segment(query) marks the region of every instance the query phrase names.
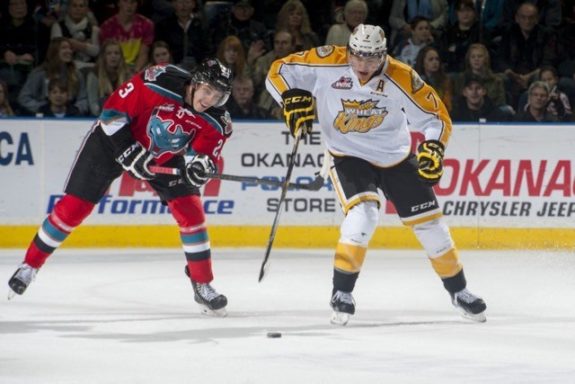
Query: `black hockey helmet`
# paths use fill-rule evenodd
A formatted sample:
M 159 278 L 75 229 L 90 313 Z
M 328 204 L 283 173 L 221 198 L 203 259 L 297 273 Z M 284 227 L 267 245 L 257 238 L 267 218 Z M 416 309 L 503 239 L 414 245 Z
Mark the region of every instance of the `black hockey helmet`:
M 222 64 L 219 60 L 215 58 L 204 60 L 196 69 L 192 75 L 192 83 L 197 84 L 202 83 L 210 85 L 224 93 L 222 97 L 215 107 L 221 107 L 226 103 L 231 93 L 233 75 L 231 69 Z

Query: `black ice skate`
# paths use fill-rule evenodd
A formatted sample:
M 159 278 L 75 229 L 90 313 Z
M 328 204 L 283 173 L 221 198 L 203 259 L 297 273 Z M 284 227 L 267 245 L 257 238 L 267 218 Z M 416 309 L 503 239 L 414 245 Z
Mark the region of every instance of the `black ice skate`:
M 455 308 L 461 313 L 463 317 L 477 322 L 485 322 L 486 320 L 485 311 L 486 309 L 486 305 L 483 299 L 470 293 L 467 289 L 464 289 L 451 295 L 452 302 Z
M 331 318 L 330 322 L 335 325 L 346 325 L 349 320 L 350 316 L 355 313 L 355 302 L 351 293 L 350 292 L 336 291 L 333 295 L 330 302 L 331 306 L 334 311 Z
M 30 284 L 34 279 L 38 271 L 38 269 L 32 267 L 26 263 L 22 263 L 15 272 L 9 280 L 8 285 L 9 285 L 8 300 L 12 299 L 16 294 L 22 295 Z
M 194 300 L 199 304 L 202 309 L 202 313 L 215 316 L 224 317 L 228 314 L 227 313 L 225 308 L 227 304 L 227 299 L 225 295 L 220 294 L 208 283 L 199 283 L 190 279 L 194 292 Z M 190 275 L 186 265 L 185 271 L 188 278 Z

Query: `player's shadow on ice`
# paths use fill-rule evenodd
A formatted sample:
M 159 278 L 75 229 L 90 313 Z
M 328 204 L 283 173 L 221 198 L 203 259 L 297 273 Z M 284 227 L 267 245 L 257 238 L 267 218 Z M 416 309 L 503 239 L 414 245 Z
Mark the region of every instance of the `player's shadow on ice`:
M 0 321 L 0 334 L 10 334 L 44 332 L 53 332 L 56 337 L 101 340 L 113 340 L 129 343 L 148 343 L 178 341 L 185 341 L 196 344 L 217 342 L 222 339 L 241 339 L 255 337 L 265 337 L 268 331 L 277 331 L 282 332 L 283 337 L 328 337 L 345 333 L 345 329 L 379 328 L 383 331 L 399 327 L 411 328 L 418 333 L 423 328 L 468 323 L 456 314 L 451 315 L 446 312 L 391 313 L 384 311 L 366 310 L 353 317 L 348 325 L 344 327 L 329 324 L 330 310 L 312 311 L 292 311 L 231 312 L 227 318 L 214 318 L 199 314 L 183 313 L 167 313 L 142 314 L 110 312 L 100 317 L 78 315 L 78 319 L 54 320 Z

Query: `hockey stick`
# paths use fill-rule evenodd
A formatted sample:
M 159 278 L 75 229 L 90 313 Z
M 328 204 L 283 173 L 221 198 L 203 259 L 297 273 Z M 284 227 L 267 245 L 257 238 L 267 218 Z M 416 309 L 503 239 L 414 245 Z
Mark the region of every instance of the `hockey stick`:
M 258 185 L 268 185 L 278 187 L 284 187 L 285 182 L 270 179 L 247 176 L 232 175 L 228 174 L 208 173 L 207 177 L 221 180 L 251 183 Z M 314 180 L 309 183 L 304 184 L 300 183 L 288 183 L 288 188 L 302 189 L 303 190 L 318 191 L 324 184 L 324 178 L 319 174 Z M 149 168 L 152 172 L 160 174 L 179 175 L 181 172 L 179 168 L 166 167 L 160 166 L 150 166 Z
M 284 184 L 282 188 L 281 193 L 274 220 L 272 226 L 263 260 L 260 269 L 258 280 L 260 283 L 264 277 L 268 267 L 268 262 L 271 250 L 276 234 L 280 216 L 282 211 L 283 203 L 286 197 L 289 183 L 295 163 L 295 156 L 297 152 L 302 134 L 302 130 L 301 128 L 296 136 L 287 170 Z

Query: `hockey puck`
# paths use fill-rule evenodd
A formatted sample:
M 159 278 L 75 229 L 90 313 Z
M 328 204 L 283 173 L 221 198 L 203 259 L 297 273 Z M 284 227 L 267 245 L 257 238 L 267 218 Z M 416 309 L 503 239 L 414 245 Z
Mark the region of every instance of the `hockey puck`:
M 282 333 L 280 332 L 267 332 L 267 335 L 265 335 L 269 338 L 280 338 L 282 337 Z

